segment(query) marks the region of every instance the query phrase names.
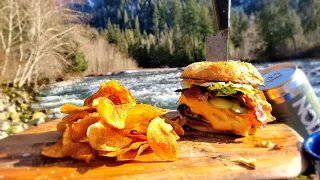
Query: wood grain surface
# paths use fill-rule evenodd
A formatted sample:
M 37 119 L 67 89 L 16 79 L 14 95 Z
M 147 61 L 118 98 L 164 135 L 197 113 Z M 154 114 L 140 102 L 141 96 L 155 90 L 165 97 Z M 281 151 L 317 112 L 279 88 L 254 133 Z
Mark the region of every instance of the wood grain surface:
M 173 162 L 163 162 L 154 153 L 145 154 L 130 162 L 116 162 L 111 158 L 102 158 L 89 164 L 69 158 L 58 159 L 48 158 L 41 156 L 42 147 L 50 145 L 54 143 L 62 137 L 56 130 L 56 125 L 59 120 L 55 120 L 34 128 L 29 129 L 19 134 L 0 140 L 0 179 L 111 179 L 216 179 L 288 179 L 296 177 L 306 169 L 307 164 L 300 150 L 303 139 L 287 126 L 283 124 L 268 124 L 265 129 L 254 136 L 247 137 L 243 137 L 228 135 L 221 135 L 192 131 L 188 131 L 186 135 L 179 140 L 179 147 L 178 160 Z M 257 147 L 255 145 L 259 139 L 262 140 L 269 140 L 275 144 L 284 145 L 283 149 L 279 150 Z M 239 156 L 245 157 L 256 158 L 257 162 L 255 171 L 237 162 Z

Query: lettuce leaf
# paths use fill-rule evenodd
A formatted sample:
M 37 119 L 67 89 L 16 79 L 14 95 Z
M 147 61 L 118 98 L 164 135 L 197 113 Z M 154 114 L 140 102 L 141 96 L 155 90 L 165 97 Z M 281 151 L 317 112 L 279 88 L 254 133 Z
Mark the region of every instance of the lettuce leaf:
M 227 83 L 223 82 L 213 82 L 215 83 L 205 84 L 210 86 L 207 87 L 207 88 L 212 91 L 216 91 L 217 92 L 216 96 L 227 96 L 235 94 L 238 92 L 242 92 L 244 94 L 248 95 L 252 95 L 252 90 L 253 88 L 249 85 L 234 84 L 230 82 Z

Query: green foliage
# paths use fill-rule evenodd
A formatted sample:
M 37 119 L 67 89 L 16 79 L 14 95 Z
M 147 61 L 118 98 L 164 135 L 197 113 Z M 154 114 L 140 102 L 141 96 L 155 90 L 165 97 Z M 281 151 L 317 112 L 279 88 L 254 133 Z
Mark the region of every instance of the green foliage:
M 266 57 L 272 57 L 276 55 L 276 47 L 282 44 L 284 44 L 287 39 L 292 39 L 294 42 L 294 36 L 297 32 L 296 23 L 297 23 L 296 19 L 298 18 L 295 12 L 289 5 L 289 0 L 282 0 L 280 1 L 276 0 L 272 0 L 268 6 L 264 6 L 263 10 L 257 14 L 257 18 L 256 18 L 255 22 L 258 26 L 259 35 L 262 39 L 264 43 L 263 56 Z
M 72 71 L 75 72 L 82 72 L 86 71 L 88 67 L 88 63 L 86 59 L 84 54 L 83 53 L 78 51 L 78 49 L 74 49 L 73 52 L 73 57 L 74 61 L 73 59 Z
M 135 17 L 134 30 L 134 35 L 135 39 L 140 39 L 141 36 L 140 29 L 139 17 L 137 16 Z
M 230 33 L 230 39 L 234 47 L 235 48 L 239 48 L 242 46 L 243 40 L 243 33 L 248 29 L 249 23 L 246 15 L 245 14 L 243 8 L 240 13 L 238 13 L 233 10 L 231 11 L 230 24 L 231 22 Z
M 305 33 L 308 33 L 319 30 L 320 28 L 320 1 L 318 0 L 299 0 L 298 2 L 298 6 L 297 11 L 302 21 L 302 26 L 304 30 Z
M 156 4 L 153 4 L 153 20 L 152 18 L 153 26 L 153 33 L 157 38 L 158 40 L 159 38 L 159 15 L 158 8 Z

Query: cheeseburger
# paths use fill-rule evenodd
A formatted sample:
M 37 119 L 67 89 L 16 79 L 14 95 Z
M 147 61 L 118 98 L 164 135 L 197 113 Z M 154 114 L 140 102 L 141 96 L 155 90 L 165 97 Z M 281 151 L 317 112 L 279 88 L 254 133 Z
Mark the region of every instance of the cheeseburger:
M 267 102 L 263 92 L 257 88 L 264 84 L 263 79 L 255 67 L 249 63 L 237 61 L 228 61 L 226 62 L 199 62 L 191 64 L 185 68 L 181 75 L 182 80 L 181 83 L 182 89 L 178 90 L 181 94 L 179 100 L 179 105 L 178 109 L 180 117 L 180 124 L 188 126 L 193 129 L 201 131 L 219 133 L 231 133 L 243 136 L 253 135 L 268 122 L 272 121 L 275 119 L 271 114 L 271 105 Z

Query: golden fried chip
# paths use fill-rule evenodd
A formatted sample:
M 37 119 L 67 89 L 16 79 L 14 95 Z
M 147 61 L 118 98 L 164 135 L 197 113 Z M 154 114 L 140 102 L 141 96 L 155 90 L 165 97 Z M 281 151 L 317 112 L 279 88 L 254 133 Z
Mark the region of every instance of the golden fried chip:
M 61 121 L 61 123 L 60 121 L 57 125 L 57 130 L 62 134 L 63 134 L 66 128 L 66 122 Z
M 78 121 L 77 120 L 82 118 L 89 114 L 91 112 L 84 111 L 77 113 L 68 115 L 61 119 L 63 120 L 57 124 L 57 130 L 62 134 L 63 134 L 66 128 L 66 125 L 69 124 L 69 125 L 73 123 L 74 121 Z
M 90 125 L 87 131 L 87 134 L 89 142 L 92 147 L 97 150 L 106 151 L 115 151 L 127 146 L 132 142 L 131 138 L 126 137 L 122 130 L 107 126 L 104 126 L 101 122 L 97 122 L 97 123 Z
M 87 134 L 87 130 L 89 126 L 99 121 L 100 118 L 98 113 L 94 112 L 96 113 L 91 113 L 86 116 L 83 118 L 79 120 L 72 124 L 72 139 L 76 142 L 82 142 L 86 140 Z
M 128 109 L 132 107 L 132 104 L 128 103 L 126 104 L 114 105 L 114 103 L 110 100 L 108 98 L 102 97 L 98 97 L 100 98 L 95 99 L 93 103 L 93 104 L 96 108 L 102 120 L 108 124 L 116 128 L 120 129 L 124 129 L 126 120 L 127 112 Z
M 146 121 L 149 121 L 153 119 L 158 116 L 165 114 L 167 111 L 164 109 L 163 109 L 146 104 L 139 104 L 130 108 L 128 111 L 126 119 L 126 128 L 133 128 L 140 125 L 142 123 Z
M 164 121 L 172 126 L 174 131 L 175 131 L 177 135 L 182 136 L 183 136 L 185 132 L 184 131 L 184 130 L 179 123 L 179 120 L 174 121 L 169 119 L 165 119 L 166 120 Z
M 129 145 L 128 147 L 114 151 L 108 152 L 103 151 L 99 151 L 99 155 L 102 156 L 111 157 L 115 157 L 121 154 L 123 154 L 130 150 L 134 149 L 138 149 L 142 144 L 146 144 L 148 142 L 143 141 L 145 142 L 135 142 Z
M 72 138 L 72 131 L 69 125 L 67 125 L 62 137 L 62 144 L 65 145 L 71 144 L 73 143 Z
M 140 149 L 132 149 L 128 151 L 126 151 L 125 153 L 119 154 L 117 157 L 116 155 L 116 160 L 119 161 L 126 161 L 135 159 L 136 157 L 140 155 L 143 151 L 149 147 L 149 144 L 143 144 L 138 148 Z
M 247 158 L 239 157 L 239 158 L 238 162 L 244 165 L 253 169 L 257 168 L 256 167 L 256 159 L 252 158 Z
M 62 147 L 62 152 L 67 155 L 72 157 L 72 158 L 80 160 L 85 160 L 88 164 L 90 160 L 95 160 L 96 158 L 96 151 L 87 143 L 70 143 L 72 144 L 64 145 Z
M 81 119 L 90 113 L 91 112 L 86 111 L 83 111 L 73 114 L 68 115 L 63 118 L 62 119 L 63 122 L 68 123 L 66 122 L 71 122 L 75 121 L 79 119 Z
M 123 104 L 127 103 L 136 104 L 136 102 L 132 94 L 124 87 L 117 83 L 118 82 L 114 80 L 110 80 L 112 81 L 102 83 L 99 90 L 94 94 L 86 99 L 84 103 L 84 106 L 88 106 L 91 107 L 92 105 L 93 100 L 99 97 L 110 97 L 110 100 L 113 101 L 114 104 Z
M 142 134 L 128 134 L 127 137 L 138 139 L 143 140 L 147 140 L 147 136 Z
M 93 110 L 93 108 L 86 106 L 84 106 L 82 107 L 71 104 L 65 104 L 60 108 L 60 112 L 62 113 L 69 114 L 77 113 L 83 111 L 87 111 L 92 112 Z
M 55 158 L 62 158 L 67 156 L 62 150 L 62 140 L 60 140 L 55 144 L 51 146 L 45 147 L 44 147 L 42 151 L 42 155 Z
M 140 124 L 140 125 L 133 128 L 131 129 L 134 131 L 138 132 L 138 133 L 146 135 L 147 133 L 148 127 L 150 123 L 149 121 L 146 121 Z
M 151 121 L 150 125 L 149 125 L 147 133 L 148 143 L 153 151 L 161 158 L 165 160 L 171 161 L 176 160 L 177 154 L 177 146 L 178 146 L 176 141 L 179 136 L 177 136 L 173 129 L 171 125 L 165 123 L 164 119 L 157 117 Z

